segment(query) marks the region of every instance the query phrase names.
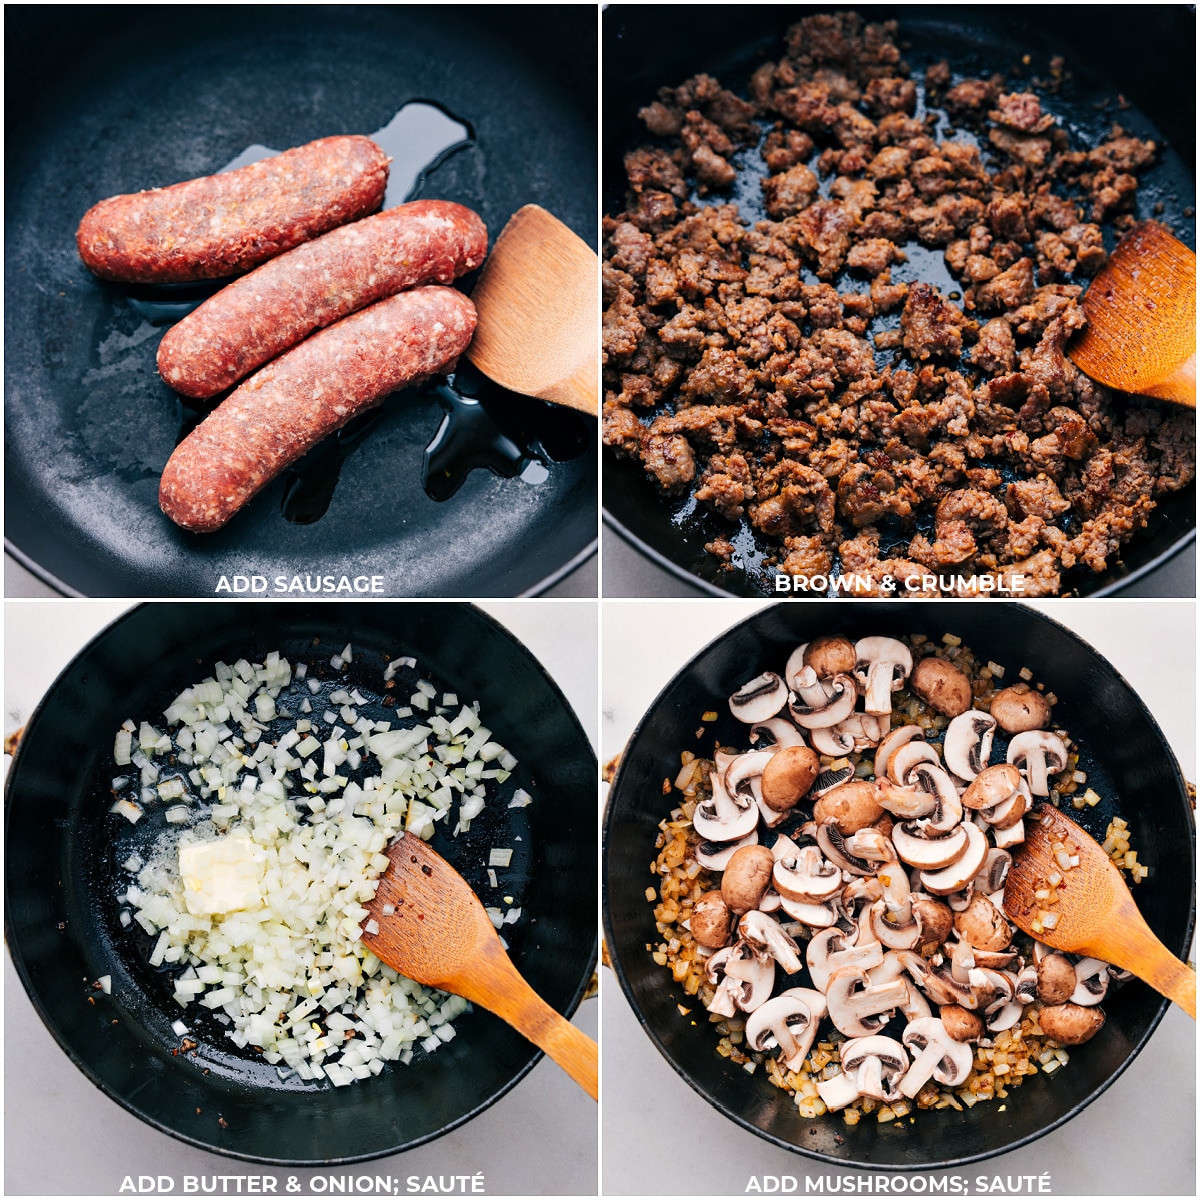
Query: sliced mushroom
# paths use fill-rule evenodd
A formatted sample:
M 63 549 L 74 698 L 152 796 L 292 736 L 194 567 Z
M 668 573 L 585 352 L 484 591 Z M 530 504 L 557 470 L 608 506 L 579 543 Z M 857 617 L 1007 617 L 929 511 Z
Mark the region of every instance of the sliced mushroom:
M 939 946 L 949 938 L 953 925 L 953 912 L 943 903 L 926 896 L 914 895 L 911 900 L 912 911 L 920 926 L 919 949 L 926 950 Z
M 982 867 L 987 855 L 988 845 L 985 835 L 973 824 L 960 824 L 957 829 L 965 831 L 968 841 L 966 849 L 958 860 L 936 872 L 922 871 L 921 878 L 923 889 L 934 895 L 948 895 L 963 888 Z
M 954 978 L 948 966 L 944 965 L 937 967 L 914 951 L 897 951 L 907 971 L 928 998 L 937 1005 L 956 1004 L 972 1012 L 980 1007 L 980 997 L 974 985 L 969 982 L 964 983 Z
M 852 875 L 868 876 L 874 873 L 874 868 L 871 862 L 851 856 L 846 849 L 845 842 L 834 821 L 818 825 L 816 831 L 817 844 L 828 859 L 841 872 L 847 872 Z
M 864 711 L 873 715 L 887 715 L 891 713 L 891 694 L 902 686 L 912 670 L 912 659 L 910 651 L 902 642 L 891 638 L 877 636 L 862 639 L 855 644 L 856 662 L 854 676 L 864 697 Z
M 948 773 L 940 767 L 926 762 L 920 762 L 912 770 L 912 776 L 917 786 L 934 796 L 935 806 L 924 823 L 926 831 L 931 834 L 946 834 L 961 822 L 963 814 L 963 807 L 952 779 Z
M 870 931 L 876 940 L 892 950 L 910 950 L 916 947 L 920 938 L 920 925 L 910 906 L 906 906 L 898 912 L 889 912 L 886 901 L 880 900 L 872 904 L 867 913 L 867 919 Z
M 828 769 L 820 773 L 811 788 L 809 794 L 809 799 L 814 801 L 823 797 L 835 788 L 852 780 L 855 773 L 853 766 L 848 765 L 836 770 Z
M 805 957 L 814 986 L 824 993 L 827 989 L 829 980 L 833 973 L 847 967 L 858 967 L 867 971 L 883 962 L 884 950 L 879 943 L 850 944 L 846 934 L 838 928 L 828 928 L 814 935 L 809 941 L 805 950 Z
M 692 818 L 693 829 L 706 842 L 725 842 L 737 840 L 747 835 L 757 827 L 759 815 L 757 805 L 751 796 L 736 797 L 730 794 L 718 772 L 714 771 L 710 777 L 712 792 L 711 796 L 697 805 Z
M 972 881 L 975 890 L 989 897 L 1003 889 L 1012 861 L 1012 856 L 1006 851 L 993 848 L 988 851 L 983 866 Z
M 1066 746 L 1058 735 L 1048 731 L 1036 730 L 1019 734 L 1010 741 L 1007 756 L 1008 762 L 1024 768 L 1030 791 L 1037 796 L 1049 796 L 1048 775 L 1062 771 L 1069 761 Z
M 1021 779 L 1016 789 L 1010 796 L 993 807 L 980 810 L 979 815 L 987 824 L 1000 831 L 1013 827 L 1020 821 L 1033 805 L 1029 787 L 1025 780 Z
M 815 904 L 781 898 L 781 908 L 784 913 L 806 926 L 817 929 L 825 929 L 836 925 L 841 915 L 838 905 L 834 901 L 824 904 Z
M 765 672 L 741 686 L 729 699 L 730 710 L 735 718 L 747 724 L 758 724 L 771 718 L 781 711 L 788 700 L 788 689 L 782 678 L 773 672 Z
M 818 755 L 811 749 L 802 745 L 782 748 L 776 751 L 762 769 L 760 787 L 764 805 L 776 812 L 788 812 L 808 793 L 819 773 L 820 763 Z
M 761 844 L 740 847 L 731 857 L 724 871 L 721 882 L 721 895 L 732 912 L 740 915 L 757 908 L 771 883 L 775 860 L 770 850 Z
M 914 666 L 909 682 L 910 689 L 938 712 L 950 718 L 958 717 L 970 708 L 973 700 L 972 688 L 968 677 L 958 668 L 946 660 L 933 656 L 920 659 Z
M 1083 1006 L 1092 1006 L 1100 1003 L 1106 996 L 1109 976 L 1107 964 L 1100 960 L 1092 958 L 1083 958 L 1074 966 L 1077 985 L 1069 998 L 1071 1003 Z
M 908 1022 L 930 1016 L 931 1012 L 928 1002 L 909 974 L 899 953 L 890 949 L 884 956 L 883 962 L 875 967 L 868 969 L 868 975 L 873 985 L 878 986 L 898 980 L 905 985 L 907 992 L 906 998 L 897 1008 Z
M 774 749 L 750 751 L 734 756 L 725 763 L 722 775 L 722 780 L 728 792 L 736 798 L 748 795 L 757 799 L 761 792 L 761 777 L 767 766 L 779 752 Z
M 917 822 L 904 822 L 893 828 L 892 841 L 900 860 L 923 871 L 948 868 L 962 857 L 969 845 L 969 831 L 974 827 L 960 824 L 947 833 L 931 837 L 927 836 Z M 964 885 L 970 876 L 963 880 Z
M 776 716 L 752 725 L 749 741 L 756 747 L 761 740 L 764 744 L 763 749 L 783 749 L 795 746 L 804 746 L 806 743 L 803 735 L 799 729 L 784 717 Z
M 724 871 L 734 853 L 745 846 L 756 845 L 759 839 L 757 827 L 742 837 L 729 842 L 703 842 L 698 845 L 695 852 L 695 860 L 701 867 L 713 871 Z
M 887 719 L 853 711 L 844 721 L 828 729 L 812 729 L 811 736 L 813 745 L 820 753 L 837 756 L 876 747 L 887 731 Z
M 894 1012 L 907 998 L 906 986 L 902 980 L 896 980 L 876 986 L 871 981 L 866 971 L 858 966 L 848 966 L 832 973 L 828 981 L 826 995 L 831 1022 L 847 1037 L 865 1037 L 883 1028 Z
M 824 904 L 843 888 L 840 869 L 832 863 L 825 860 L 819 848 L 810 846 L 802 849 L 793 857 L 774 862 L 773 879 L 774 886 L 783 899 L 813 904 Z
M 913 1054 L 913 1062 L 899 1084 L 900 1092 L 912 1099 L 931 1078 L 947 1087 L 959 1087 L 965 1082 L 973 1066 L 974 1054 L 969 1045 L 952 1037 L 939 1017 L 929 1017 L 910 1022 L 902 1036 L 903 1043 Z
M 950 721 L 944 736 L 942 750 L 945 764 L 955 777 L 967 781 L 972 780 L 987 766 L 997 722 L 993 716 L 976 710 L 969 710 Z
M 910 777 L 914 768 L 921 763 L 925 763 L 940 766 L 941 761 L 935 748 L 926 742 L 913 740 L 897 748 L 889 758 L 887 775 L 895 784 L 909 784 L 913 782 Z
M 1105 1014 L 1097 1007 L 1085 1007 L 1070 1002 L 1058 1005 L 1043 1007 L 1038 1014 L 1039 1025 L 1046 1036 L 1063 1045 L 1078 1045 L 1090 1040 L 1104 1024 Z
M 895 728 L 886 733 L 877 747 L 874 759 L 874 773 L 878 778 L 889 774 L 889 764 L 892 756 L 903 746 L 911 742 L 924 740 L 924 729 L 917 725 L 908 725 Z
M 1044 695 L 1024 683 L 1019 683 L 997 692 L 993 697 L 990 706 L 991 714 L 1005 732 L 1012 734 L 1045 729 L 1051 718 L 1051 708 Z
M 788 702 L 789 712 L 793 721 L 806 729 L 829 728 L 845 720 L 853 710 L 857 699 L 854 677 L 843 674 L 834 677 L 829 686 L 829 695 L 820 703 L 810 702 L 802 692 Z
M 899 1098 L 896 1085 L 908 1067 L 908 1056 L 902 1045 L 894 1039 L 880 1036 L 866 1036 L 846 1041 L 841 1048 L 842 1074 L 829 1079 L 817 1081 L 818 1092 L 830 1111 L 845 1107 L 861 1096 L 869 1096 L 886 1102 Z
M 712 890 L 700 896 L 693 906 L 689 924 L 690 931 L 696 942 L 705 947 L 714 948 L 724 947 L 730 939 L 733 919 L 733 915 L 719 890 Z
M 787 1070 L 798 1071 L 802 1068 L 816 1036 L 821 1020 L 827 1013 L 826 1001 L 820 992 L 804 988 L 792 988 L 769 1000 L 754 1011 L 747 1020 L 745 1028 L 746 1042 L 752 1050 L 765 1051 L 773 1046 L 779 1048 L 781 1061 Z
M 996 828 L 992 831 L 996 848 L 1006 850 L 1022 843 L 1025 839 L 1024 818 L 1018 820 L 1012 825 L 1004 829 Z
M 751 1012 L 768 1000 L 774 984 L 775 972 L 774 962 L 769 957 L 759 954 L 745 942 L 740 941 L 711 955 L 705 966 L 705 973 L 710 983 L 716 986 L 716 993 L 707 1006 L 709 1011 L 728 1017 L 734 1016 L 736 1011 Z
M 740 936 L 757 950 L 774 958 L 788 975 L 801 970 L 802 963 L 798 955 L 798 947 L 795 941 L 785 933 L 773 917 L 758 911 L 752 911 L 741 917 L 738 926 Z
M 874 793 L 876 802 L 880 808 L 898 817 L 908 820 L 929 816 L 935 810 L 937 803 L 936 797 L 921 787 L 913 785 L 899 785 L 886 778 L 881 779 L 877 778 L 874 784 Z
M 867 826 L 874 824 L 883 814 L 884 810 L 877 801 L 875 785 L 865 780 L 851 780 L 832 789 L 818 800 L 813 809 L 814 820 L 821 824 L 833 821 L 842 835 L 848 836 Z

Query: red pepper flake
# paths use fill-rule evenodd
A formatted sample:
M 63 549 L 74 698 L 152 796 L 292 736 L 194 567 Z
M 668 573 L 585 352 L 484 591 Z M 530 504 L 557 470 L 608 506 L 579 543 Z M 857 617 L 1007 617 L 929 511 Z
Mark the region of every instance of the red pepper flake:
M 219 1126 L 223 1129 L 228 1129 L 229 1125 L 223 1116 L 218 1116 L 218 1122 Z

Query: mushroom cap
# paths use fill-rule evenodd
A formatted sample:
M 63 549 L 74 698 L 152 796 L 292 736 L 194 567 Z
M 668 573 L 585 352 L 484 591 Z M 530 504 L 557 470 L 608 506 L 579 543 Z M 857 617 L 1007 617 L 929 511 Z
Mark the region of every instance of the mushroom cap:
M 781 711 L 788 699 L 788 687 L 779 675 L 768 671 L 742 684 L 729 700 L 730 710 L 734 717 L 747 724 L 758 724 L 771 718 Z
M 756 844 L 740 847 L 734 852 L 725 868 L 721 883 L 721 894 L 730 910 L 740 915 L 758 907 L 771 882 L 775 860 L 769 848 Z
M 914 1055 L 913 1065 L 900 1084 L 900 1091 L 911 1098 L 915 1096 L 930 1078 L 948 1087 L 957 1087 L 964 1083 L 969 1075 L 974 1062 L 974 1053 L 969 1045 L 950 1036 L 940 1018 L 929 1016 L 909 1023 L 902 1036 L 903 1043 Z
M 1004 731 L 1011 734 L 1046 728 L 1050 720 L 1051 707 L 1044 695 L 1022 682 L 1003 689 L 992 696 L 990 712 Z
M 751 797 L 735 796 L 729 793 L 720 775 L 715 770 L 709 778 L 713 793 L 709 799 L 696 805 L 692 819 L 692 825 L 697 834 L 706 842 L 726 842 L 743 838 L 757 827 L 759 816 L 757 805 Z
M 1069 1003 L 1043 1007 L 1038 1014 L 1038 1022 L 1046 1036 L 1063 1045 L 1078 1045 L 1090 1040 L 1104 1024 L 1105 1014 L 1097 1007 L 1087 1007 Z
M 813 984 L 823 994 L 827 989 L 829 980 L 834 972 L 845 967 L 856 966 L 868 971 L 883 962 L 884 956 L 882 947 L 879 943 L 849 944 L 848 935 L 841 929 L 829 927 L 814 935 L 809 941 L 805 949 L 805 958 Z
M 1046 1005 L 1056 1005 L 1064 1003 L 1071 999 L 1077 985 L 1075 967 L 1065 955 L 1058 953 L 1046 954 L 1037 966 L 1037 996 Z
M 830 678 L 838 674 L 849 674 L 853 672 L 857 662 L 855 644 L 842 635 L 822 635 L 807 644 L 803 656 L 803 665 L 811 667 L 820 679 Z
M 838 1030 L 850 1038 L 861 1038 L 875 1034 L 886 1025 L 896 1008 L 907 1001 L 907 984 L 900 979 L 874 986 L 865 970 L 859 966 L 849 966 L 833 972 L 828 981 L 826 995 L 830 1019 Z M 847 1064 L 843 1056 L 843 1068 Z
M 1010 798 L 1019 787 L 1021 780 L 1020 771 L 1011 763 L 999 763 L 986 768 L 977 775 L 962 795 L 962 805 L 973 810 L 980 810 L 992 808 Z
M 775 716 L 753 725 L 750 732 L 750 742 L 756 746 L 760 740 L 764 741 L 763 749 L 782 749 L 792 746 L 805 746 L 805 741 L 802 733 L 787 717 Z
M 1057 734 L 1042 730 L 1035 730 L 1017 734 L 1010 741 L 1007 754 L 1008 763 L 1024 766 L 1031 793 L 1044 797 L 1049 794 L 1048 776 L 1063 770 L 1067 766 L 1068 758 L 1065 744 Z
M 738 839 L 727 842 L 702 842 L 696 847 L 695 856 L 696 862 L 703 868 L 713 871 L 724 871 L 734 853 L 743 847 L 757 844 L 759 839 L 758 831 L 755 827 L 749 833 Z
M 784 899 L 813 904 L 825 904 L 842 889 L 841 873 L 838 867 L 824 859 L 820 849 L 810 846 L 803 848 L 797 855 L 774 862 L 772 877 L 775 889 Z
M 997 721 L 992 715 L 972 708 L 950 721 L 944 735 L 942 748 L 943 758 L 948 769 L 959 779 L 972 780 L 987 766 Z
M 971 707 L 973 696 L 970 680 L 959 668 L 946 660 L 935 656 L 929 656 L 918 661 L 913 668 L 909 681 L 909 688 L 938 712 L 951 718 L 961 715 Z
M 930 837 L 925 836 L 923 831 L 916 822 L 904 822 L 893 828 L 892 841 L 900 860 L 921 870 L 938 870 L 949 867 L 960 859 L 967 850 L 970 826 L 960 825 L 946 833 Z M 972 876 L 967 876 L 964 882 Z
M 1108 965 L 1101 960 L 1093 958 L 1084 958 L 1074 965 L 1077 984 L 1070 998 L 1071 1002 L 1078 1005 L 1090 1006 L 1098 1004 L 1106 995 L 1109 977 Z
M 852 875 L 869 876 L 876 872 L 872 862 L 853 856 L 847 848 L 843 837 L 838 830 L 835 821 L 817 825 L 815 833 L 818 846 L 833 865 L 841 872 L 846 872 Z
M 844 1043 L 841 1049 L 841 1058 L 844 1071 L 855 1075 L 859 1094 L 886 1101 L 898 1098 L 896 1086 L 909 1064 L 904 1047 L 893 1038 L 877 1035 L 869 1035 L 852 1039 Z
M 781 927 L 773 917 L 756 910 L 743 914 L 738 923 L 738 930 L 741 937 L 753 947 L 775 959 L 787 974 L 792 974 L 800 970 L 803 964 L 798 955 L 798 945 Z
M 856 660 L 854 676 L 864 697 L 864 711 L 873 715 L 885 715 L 891 712 L 890 693 L 899 689 L 912 671 L 912 654 L 903 643 L 893 638 L 875 636 L 862 639 L 855 644 Z
M 897 748 L 889 757 L 886 774 L 891 781 L 899 785 L 913 782 L 910 776 L 917 766 L 922 763 L 940 766 L 941 761 L 935 748 L 922 740 L 911 740 Z M 877 769 L 876 776 L 881 773 Z
M 768 1039 L 773 1037 L 787 1070 L 800 1070 L 816 1036 L 821 1020 L 827 1013 L 825 999 L 819 992 L 805 988 L 787 989 L 760 1006 L 747 1020 L 745 1031 L 747 1041 L 752 1049 L 762 1051 L 768 1048 Z
M 952 930 L 954 914 L 946 904 L 925 896 L 914 896 L 911 902 L 911 908 L 920 925 L 921 933 L 919 945 L 923 948 L 939 946 L 948 939 Z
M 689 927 L 695 941 L 701 945 L 711 948 L 720 948 L 725 946 L 729 940 L 732 927 L 733 915 L 719 890 L 712 890 L 699 897 L 693 906 Z
M 983 1020 L 978 1014 L 955 1004 L 941 1005 L 939 1012 L 942 1022 L 949 1036 L 959 1042 L 974 1041 L 983 1035 L 985 1028 Z
M 763 802 L 774 811 L 781 812 L 790 810 L 807 794 L 820 771 L 820 759 L 816 752 L 806 746 L 796 745 L 777 750 L 763 768 L 761 782 L 761 791 Z
M 869 781 L 852 779 L 826 792 L 816 803 L 813 812 L 814 818 L 820 825 L 833 820 L 840 834 L 848 836 L 873 823 L 885 814 L 876 797 L 875 785 Z
M 1012 941 L 1012 930 L 1000 910 L 986 896 L 975 894 L 966 909 L 955 916 L 954 927 L 963 939 L 976 949 L 992 951 L 1003 951 Z

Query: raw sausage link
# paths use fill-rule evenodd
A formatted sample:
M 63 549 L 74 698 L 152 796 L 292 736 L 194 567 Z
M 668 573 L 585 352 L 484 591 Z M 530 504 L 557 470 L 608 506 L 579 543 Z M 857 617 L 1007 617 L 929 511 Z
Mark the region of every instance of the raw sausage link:
M 363 136 L 338 136 L 321 139 L 236 170 L 102 201 L 85 213 L 77 234 L 79 253 L 90 270 L 102 279 L 142 283 L 174 283 L 225 277 L 245 271 L 333 228 L 376 211 L 382 203 L 386 187 L 389 160 L 380 146 Z
M 417 380 L 448 369 L 469 344 L 476 324 L 474 305 L 461 292 L 445 287 L 422 287 L 382 300 L 312 336 L 249 378 L 227 397 L 174 451 L 165 467 L 159 490 L 160 507 L 175 523 L 193 532 L 211 532 L 223 526 L 248 500 L 293 462 L 354 417 L 380 403 L 390 393 Z
M 226 389 L 314 331 L 380 299 L 421 283 L 447 283 L 480 265 L 487 253 L 487 231 L 481 219 L 471 210 L 451 202 L 424 200 L 405 204 L 338 229 L 282 255 L 221 290 L 168 331 L 158 347 L 158 370 L 167 384 L 187 396 L 206 399 Z

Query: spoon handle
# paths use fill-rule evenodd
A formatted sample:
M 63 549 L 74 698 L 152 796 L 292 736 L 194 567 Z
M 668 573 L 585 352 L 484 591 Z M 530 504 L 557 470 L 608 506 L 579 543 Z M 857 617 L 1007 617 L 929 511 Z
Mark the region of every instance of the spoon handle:
M 1195 1020 L 1196 1016 L 1196 976 L 1193 970 L 1169 951 L 1152 932 L 1130 901 L 1125 921 L 1115 921 L 1111 928 L 1120 931 L 1119 938 L 1111 934 L 1098 956 L 1132 972 L 1159 992 L 1178 1005 Z
M 547 1054 L 595 1100 L 598 1096 L 598 1048 L 595 1042 L 576 1028 L 539 996 L 520 974 L 497 943 L 496 952 L 487 954 L 486 968 L 477 979 L 484 987 L 460 993 L 503 1019 Z

